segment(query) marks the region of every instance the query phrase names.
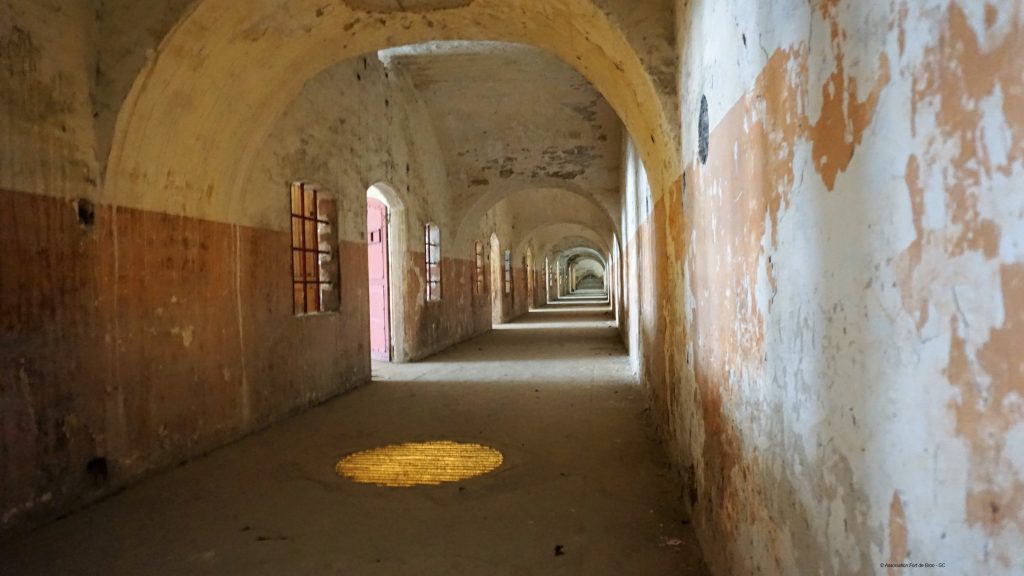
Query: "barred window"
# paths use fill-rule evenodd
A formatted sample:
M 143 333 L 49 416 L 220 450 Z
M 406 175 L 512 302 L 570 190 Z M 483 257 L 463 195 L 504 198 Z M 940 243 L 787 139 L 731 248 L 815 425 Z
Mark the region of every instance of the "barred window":
M 441 300 L 442 277 L 441 272 L 441 261 L 440 230 L 437 224 L 429 223 L 425 225 L 425 249 L 426 271 L 426 300 L 429 302 L 436 302 Z
M 336 228 L 334 224 L 336 217 L 336 204 L 330 196 L 322 193 L 313 185 L 297 181 L 291 187 L 291 244 L 293 280 L 293 314 L 306 315 L 339 310 L 340 300 L 338 290 L 339 265 L 335 256 L 337 249 Z
M 512 254 L 511 250 L 506 250 L 504 253 L 504 293 L 507 295 L 512 294 L 513 285 L 512 272 Z
M 483 246 L 481 242 L 477 241 L 475 244 L 475 282 L 474 286 L 476 295 L 480 296 L 484 294 L 484 276 L 485 272 L 484 263 L 484 257 Z

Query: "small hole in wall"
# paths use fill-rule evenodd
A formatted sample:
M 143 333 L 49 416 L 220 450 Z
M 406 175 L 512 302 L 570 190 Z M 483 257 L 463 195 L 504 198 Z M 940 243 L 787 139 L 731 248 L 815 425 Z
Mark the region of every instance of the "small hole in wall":
M 746 34 L 742 34 L 742 40 L 744 47 L 747 47 L 747 39 L 745 35 Z
M 95 457 L 86 464 L 86 474 L 94 485 L 100 486 L 106 483 L 108 478 L 108 463 L 106 458 L 102 457 Z
M 92 226 L 95 221 L 95 208 L 92 202 L 86 199 L 78 199 L 75 203 L 75 207 L 79 224 L 88 227 Z
M 708 103 L 706 97 L 702 95 L 699 115 L 698 136 L 698 146 L 699 158 L 702 165 L 706 163 L 709 151 L 709 130 Z

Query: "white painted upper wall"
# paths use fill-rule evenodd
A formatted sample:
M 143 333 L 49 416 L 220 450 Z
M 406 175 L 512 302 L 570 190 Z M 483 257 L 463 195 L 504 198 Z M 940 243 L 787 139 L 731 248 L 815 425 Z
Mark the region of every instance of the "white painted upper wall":
M 678 281 L 686 304 L 687 358 L 724 378 L 684 384 L 678 398 L 699 398 L 673 407 L 682 466 L 694 465 L 701 500 L 714 495 L 716 508 L 749 511 L 740 517 L 708 512 L 703 527 L 709 558 L 719 573 L 877 573 L 880 561 L 940 561 L 957 574 L 1015 574 L 1024 556 L 1024 521 L 1021 517 L 1022 480 L 1024 372 L 1008 340 L 1020 342 L 1024 224 L 1021 75 L 1015 58 L 1021 47 L 1024 6 L 1021 2 L 919 1 L 750 2 L 693 0 L 679 3 L 682 164 L 688 168 L 686 254 Z M 737 445 L 736 466 L 723 466 L 718 448 L 708 448 L 724 434 L 700 413 L 712 387 Z M 709 100 L 711 162 L 697 163 L 697 119 L 702 94 Z M 754 254 L 742 240 L 759 217 L 765 226 Z M 746 222 L 747 203 L 779 197 L 777 211 L 769 202 Z M 747 361 L 732 350 L 754 348 L 764 353 Z M 680 368 L 694 378 L 689 362 Z

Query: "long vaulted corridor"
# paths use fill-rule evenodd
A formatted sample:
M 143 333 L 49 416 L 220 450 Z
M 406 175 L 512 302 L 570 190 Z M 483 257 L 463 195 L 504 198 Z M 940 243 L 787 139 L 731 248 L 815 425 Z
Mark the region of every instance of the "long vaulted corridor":
M 661 447 L 656 443 L 639 387 L 631 374 L 606 301 L 601 304 L 582 292 L 419 364 L 375 365 L 374 383 L 107 500 L 91 508 L 0 547 L 4 574 L 67 575 L 292 575 L 321 574 L 398 575 L 658 574 L 703 575 L 696 537 L 675 502 L 679 491 Z M 393 488 L 356 484 L 335 474 L 334 463 L 346 454 L 388 444 L 452 439 L 483 444 L 502 451 L 505 463 L 495 472 L 463 482 L 415 488 Z
M 0 0 L 0 576 L 51 574 L 567 575 L 870 576 L 1024 575 L 1024 0 Z

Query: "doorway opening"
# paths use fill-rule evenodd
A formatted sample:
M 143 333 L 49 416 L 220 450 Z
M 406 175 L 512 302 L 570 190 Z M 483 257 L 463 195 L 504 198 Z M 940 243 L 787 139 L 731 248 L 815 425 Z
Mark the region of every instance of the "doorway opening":
M 533 269 L 534 271 L 534 259 L 532 249 L 528 247 L 524 264 L 527 286 L 527 308 L 531 311 L 535 306 L 535 279 Z
M 369 299 L 370 351 L 372 360 L 387 362 L 392 361 L 390 282 L 390 226 L 390 211 L 386 200 L 375 187 L 371 187 L 367 194 L 367 240 Z
M 499 241 L 496 235 L 492 234 L 490 240 L 491 295 L 492 311 L 492 325 L 497 325 L 503 323 L 503 297 L 502 293 L 505 284 L 503 280 L 502 267 L 502 259 L 500 245 Z

